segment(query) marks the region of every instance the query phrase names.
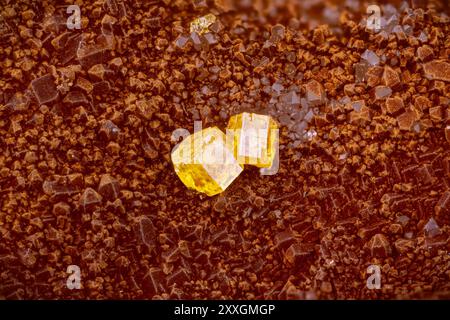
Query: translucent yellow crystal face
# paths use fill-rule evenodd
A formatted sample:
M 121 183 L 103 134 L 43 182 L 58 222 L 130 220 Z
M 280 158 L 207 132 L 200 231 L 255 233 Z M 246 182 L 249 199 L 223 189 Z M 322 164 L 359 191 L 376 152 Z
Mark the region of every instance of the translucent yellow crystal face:
M 216 127 L 212 127 L 197 132 L 185 138 L 175 149 L 172 153 L 171 157 L 176 173 L 184 184 L 188 187 L 211 196 L 215 195 L 224 191 L 243 170 L 235 158 L 232 151 L 232 139 L 226 139 L 225 134 Z
M 195 32 L 198 34 L 203 34 L 209 32 L 209 26 L 212 24 L 216 21 L 216 17 L 212 14 L 208 14 L 206 15 L 198 18 L 192 21 L 190 25 L 190 33 Z
M 277 124 L 270 116 L 251 113 L 241 113 L 230 118 L 227 128 L 227 134 L 233 136 L 234 154 L 239 164 L 250 164 L 258 167 L 265 168 L 271 167 L 275 156 L 278 145 L 278 128 Z

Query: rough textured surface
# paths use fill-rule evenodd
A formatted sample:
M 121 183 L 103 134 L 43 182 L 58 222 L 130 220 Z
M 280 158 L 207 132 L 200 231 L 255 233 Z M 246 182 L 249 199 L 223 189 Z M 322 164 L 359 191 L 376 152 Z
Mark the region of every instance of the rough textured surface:
M 444 1 L 410 1 L 412 7 L 380 5 L 384 16 L 381 32 L 374 33 L 366 28 L 363 2 L 334 0 L 335 5 L 308 5 L 310 1 L 166 1 L 82 1 L 81 29 L 66 29 L 67 10 L 61 1 L 3 0 L 0 9 L 0 254 L 0 298 L 177 299 L 181 298 L 292 299 L 450 298 L 450 143 L 448 7 Z M 223 130 L 230 116 L 243 112 L 269 114 L 280 123 L 280 168 L 276 175 L 261 176 L 257 167 L 246 170 L 223 194 L 210 198 L 187 189 L 177 177 L 170 160 L 173 130 L 183 128 L 193 132 L 193 120 L 201 120 L 204 128 L 216 126 Z M 190 22 L 211 12 L 218 18 L 205 34 L 190 33 Z M 382 288 L 376 291 L 366 288 L 368 265 L 380 265 Z M 80 266 L 82 289 L 69 290 L 66 285 L 68 265 Z

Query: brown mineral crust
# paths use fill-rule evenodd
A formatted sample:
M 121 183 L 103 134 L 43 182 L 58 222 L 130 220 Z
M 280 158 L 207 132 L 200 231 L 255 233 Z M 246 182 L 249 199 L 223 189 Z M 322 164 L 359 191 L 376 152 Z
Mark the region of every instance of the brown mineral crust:
M 371 87 L 373 87 L 379 84 L 381 81 L 382 76 L 384 71 L 382 67 L 378 66 L 373 66 L 368 69 L 366 74 L 367 80 L 367 84 Z
M 358 82 L 362 82 L 367 80 L 367 73 L 368 67 L 367 63 L 363 62 L 361 63 L 356 63 L 354 67 L 355 69 L 355 81 Z
M 81 4 L 82 30 L 67 30 L 65 10 L 21 0 L 9 3 L 0 9 L 0 57 L 2 62 L 0 88 L 0 271 L 0 298 L 13 299 L 341 299 L 450 298 L 449 267 L 450 154 L 449 150 L 448 49 L 445 37 L 450 30 L 439 1 L 421 9 L 415 4 L 391 21 L 394 25 L 378 33 L 369 32 L 359 18 L 366 8 L 362 2 L 349 7 L 339 1 L 333 7 L 322 5 L 309 8 L 307 2 L 281 1 L 165 1 L 161 3 L 112 0 Z M 230 115 L 245 111 L 269 114 L 280 122 L 280 169 L 275 175 L 261 176 L 256 168 L 247 168 L 223 194 L 212 198 L 188 190 L 177 178 L 170 161 L 172 131 L 181 127 L 193 132 L 193 120 L 202 120 L 202 125 L 225 127 Z M 208 34 L 193 38 L 189 33 L 190 21 L 211 12 L 218 18 Z M 382 273 L 382 290 L 367 290 L 367 265 L 379 265 Z M 66 283 L 69 264 L 81 267 L 83 290 L 68 290 Z M 392 12 L 381 4 L 383 15 Z M 369 49 L 367 61 L 360 57 Z
M 405 253 L 414 251 L 414 249 L 416 245 L 414 240 L 408 239 L 397 239 L 395 243 L 395 248 L 399 254 L 405 254 Z
M 117 199 L 119 196 L 120 186 L 117 180 L 109 175 L 110 174 L 105 174 L 101 176 L 100 182 L 98 188 L 98 192 L 105 197 L 112 200 Z
M 440 60 L 433 60 L 433 61 L 423 64 L 424 75 L 427 79 L 434 80 L 440 80 L 448 82 L 450 82 L 450 63 Z
M 445 129 L 444 128 L 445 132 L 445 137 L 448 143 L 450 143 L 450 125 L 447 125 Z
M 394 98 L 390 98 L 386 99 L 385 108 L 386 111 L 390 114 L 394 114 L 403 109 L 404 108 L 404 104 L 402 99 L 399 97 L 392 97 Z
M 58 202 L 60 203 L 56 203 L 53 207 L 53 211 L 52 211 L 55 216 L 61 215 L 62 216 L 68 216 L 70 212 L 70 207 L 67 203 L 63 202 Z
M 305 85 L 306 97 L 307 101 L 313 106 L 320 105 L 324 102 L 325 96 L 325 92 L 322 86 L 319 82 L 315 80 L 311 80 Z
M 438 202 L 435 208 L 435 211 L 437 215 L 442 215 L 449 212 L 450 208 L 450 191 L 445 191 L 447 192 L 443 193 Z
M 403 113 L 397 117 L 397 119 L 398 125 L 401 130 L 411 130 L 416 119 L 416 115 L 410 108 Z
M 357 111 L 355 110 L 350 113 L 350 123 L 358 124 L 366 124 L 370 122 L 371 118 L 371 112 L 369 108 L 365 106 L 364 106 L 359 110 Z
M 430 46 L 426 45 L 422 46 L 417 49 L 417 55 L 420 60 L 425 62 L 432 59 L 434 55 L 433 50 Z
M 78 88 L 85 92 L 86 94 L 90 94 L 93 90 L 93 86 L 91 82 L 88 80 L 80 76 L 77 78 L 76 87 Z
M 98 132 L 99 138 L 100 138 L 106 141 L 115 140 L 118 138 L 120 130 L 116 124 L 110 120 L 105 120 L 101 125 Z
M 373 91 L 374 91 L 374 96 L 376 100 L 383 100 L 390 96 L 392 94 L 392 90 L 390 87 L 382 85 L 378 86 L 376 86 Z
M 56 100 L 58 96 L 58 92 L 57 92 L 53 77 L 49 74 L 45 75 L 36 79 L 31 82 L 31 86 L 34 93 L 39 104 L 45 104 Z
M 82 45 L 81 41 L 77 51 L 77 58 L 79 62 L 83 68 L 88 69 L 95 65 L 106 61 L 106 55 L 105 48 L 99 45 Z
M 416 109 L 424 111 L 427 110 L 431 107 L 432 103 L 431 102 L 427 97 L 423 96 L 416 96 L 414 100 L 414 105 L 416 108 Z
M 306 244 L 295 243 L 290 246 L 286 251 L 285 255 L 285 259 L 287 262 L 291 264 L 295 264 L 301 262 L 300 260 L 305 258 L 312 254 L 314 251 L 314 247 L 310 245 Z
M 382 80 L 383 78 L 383 84 L 391 88 L 394 88 L 399 86 L 401 82 L 399 75 L 394 69 L 388 66 L 385 66 L 383 73 Z
M 387 257 L 391 255 L 392 251 L 390 244 L 387 238 L 382 234 L 375 234 L 366 245 L 366 247 L 372 256 L 377 257 Z
M 59 54 L 59 58 L 63 65 L 73 61 L 77 56 L 77 51 L 79 47 L 79 45 L 82 39 L 81 34 L 77 34 L 69 33 L 69 35 L 67 39 L 62 46 L 62 44 L 60 44 Z
M 73 107 L 75 106 L 86 105 L 88 104 L 88 100 L 86 98 L 84 94 L 78 91 L 71 91 L 64 97 L 63 102 L 63 103 L 68 105 L 69 106 Z
M 439 122 L 443 120 L 443 113 L 442 108 L 441 106 L 437 106 L 429 109 L 430 119 L 434 121 Z
M 290 231 L 283 231 L 275 235 L 274 240 L 275 243 L 274 243 L 277 248 L 280 248 L 287 247 L 295 241 L 295 235 Z

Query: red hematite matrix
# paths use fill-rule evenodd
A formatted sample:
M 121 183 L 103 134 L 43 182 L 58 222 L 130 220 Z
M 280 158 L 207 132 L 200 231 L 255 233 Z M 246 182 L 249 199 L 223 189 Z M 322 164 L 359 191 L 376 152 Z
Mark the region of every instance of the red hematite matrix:
M 380 5 L 379 29 L 373 29 L 378 15 L 367 13 L 367 3 L 356 1 L 299 1 L 182 0 L 140 1 L 112 0 L 79 2 L 79 12 L 62 1 L 5 0 L 0 7 L 0 299 L 404 299 L 450 298 L 450 205 L 449 8 L 446 1 L 395 1 Z M 180 140 L 172 139 L 177 129 L 193 134 L 194 121 L 201 121 L 203 128 L 216 127 L 225 133 L 230 117 L 244 113 L 270 116 L 279 125 L 278 171 L 263 175 L 264 168 L 250 165 L 221 193 L 211 197 L 186 188 L 177 176 L 169 156 Z

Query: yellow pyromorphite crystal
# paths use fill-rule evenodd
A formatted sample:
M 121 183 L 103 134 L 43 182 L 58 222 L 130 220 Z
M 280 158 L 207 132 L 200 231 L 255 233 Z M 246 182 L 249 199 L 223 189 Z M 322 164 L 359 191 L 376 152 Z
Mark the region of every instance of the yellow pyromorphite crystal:
M 232 116 L 229 121 L 227 128 L 227 134 L 233 134 L 234 154 L 239 164 L 250 164 L 258 167 L 265 168 L 271 167 L 275 156 L 278 145 L 278 125 L 270 116 L 244 112 L 240 114 Z
M 227 140 L 224 133 L 216 127 L 212 127 L 197 132 L 185 138 L 175 149 L 172 153 L 171 157 L 176 173 L 184 184 L 188 187 L 211 196 L 215 195 L 224 191 L 243 170 L 234 157 L 232 150 L 232 140 Z
M 212 24 L 216 21 L 216 17 L 212 14 L 208 14 L 206 15 L 198 18 L 192 21 L 190 25 L 190 33 L 195 32 L 198 34 L 203 34 L 209 32 L 209 26 Z

